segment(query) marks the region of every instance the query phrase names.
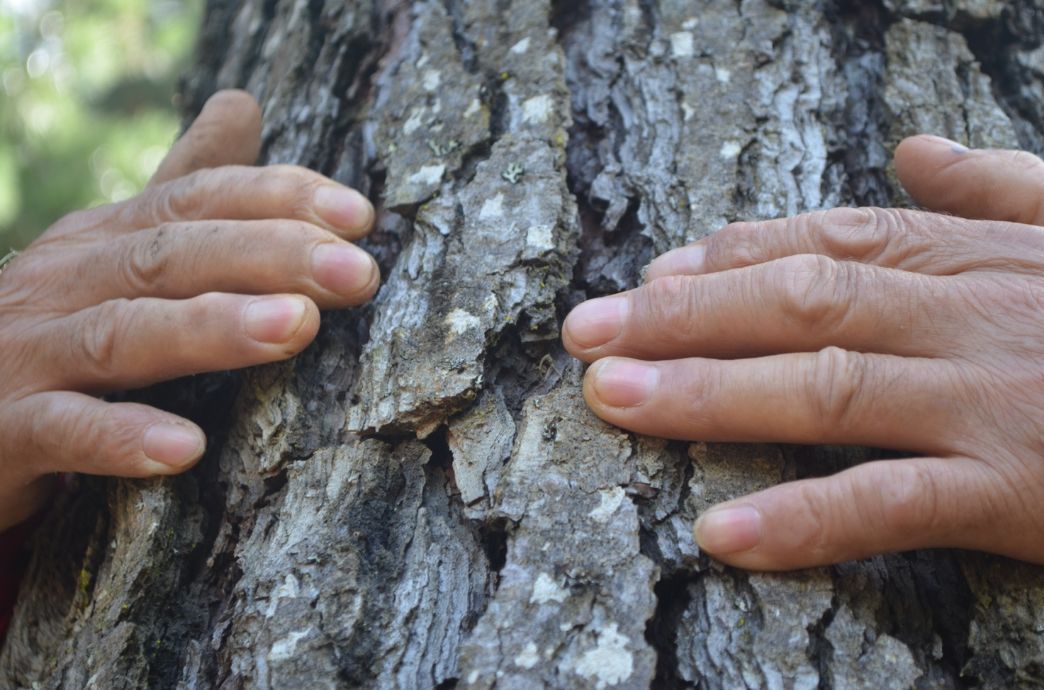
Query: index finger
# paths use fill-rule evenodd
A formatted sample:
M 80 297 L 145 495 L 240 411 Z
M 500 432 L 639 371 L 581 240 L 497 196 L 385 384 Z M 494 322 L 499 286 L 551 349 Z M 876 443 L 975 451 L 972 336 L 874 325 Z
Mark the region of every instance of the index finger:
M 121 234 L 173 222 L 208 220 L 250 220 L 283 219 L 301 220 L 322 227 L 348 239 L 360 239 L 372 229 L 375 212 L 366 196 L 318 173 L 299 166 L 274 165 L 263 167 L 231 166 L 204 169 L 148 189 L 137 197 L 108 207 L 107 233 Z
M 178 140 L 160 164 L 147 186 L 153 187 L 202 169 L 231 165 L 250 165 L 256 162 L 260 151 L 262 118 L 260 107 L 250 93 L 240 90 L 222 90 L 210 97 L 197 118 L 189 128 Z

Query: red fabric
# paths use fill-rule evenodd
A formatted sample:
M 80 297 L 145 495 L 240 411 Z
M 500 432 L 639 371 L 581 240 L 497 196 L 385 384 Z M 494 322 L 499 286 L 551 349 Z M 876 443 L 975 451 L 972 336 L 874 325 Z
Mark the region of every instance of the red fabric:
M 23 572 L 28 562 L 28 551 L 26 547 L 27 538 L 35 524 L 26 523 L 0 534 L 0 642 L 2 642 L 9 625 Z

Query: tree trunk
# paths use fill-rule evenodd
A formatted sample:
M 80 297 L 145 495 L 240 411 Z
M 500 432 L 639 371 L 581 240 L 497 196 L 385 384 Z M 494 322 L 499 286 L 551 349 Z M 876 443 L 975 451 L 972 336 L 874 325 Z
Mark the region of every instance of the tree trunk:
M 217 87 L 245 86 L 265 109 L 265 161 L 308 165 L 369 193 L 382 207 L 377 232 L 364 244 L 379 257 L 386 282 L 372 306 L 326 316 L 317 344 L 291 363 L 172 384 L 142 395 L 199 420 L 211 435 L 209 457 L 186 478 L 146 482 L 81 479 L 45 523 L 0 665 L 0 687 L 121 687 L 884 688 L 1044 687 L 1044 570 L 999 559 L 947 551 L 902 554 L 790 575 L 747 574 L 718 566 L 699 553 L 690 531 L 695 517 L 714 502 L 793 478 L 831 472 L 882 453 L 852 449 L 669 443 L 612 429 L 587 412 L 580 394 L 581 368 L 560 347 L 558 323 L 582 299 L 633 287 L 650 257 L 737 221 L 840 205 L 906 204 L 888 166 L 891 148 L 905 135 L 930 131 L 981 145 L 1044 149 L 1044 13 L 1039 0 L 888 0 L 860 3 L 751 0 L 402 0 L 211 0 L 198 65 L 184 87 L 186 113 Z

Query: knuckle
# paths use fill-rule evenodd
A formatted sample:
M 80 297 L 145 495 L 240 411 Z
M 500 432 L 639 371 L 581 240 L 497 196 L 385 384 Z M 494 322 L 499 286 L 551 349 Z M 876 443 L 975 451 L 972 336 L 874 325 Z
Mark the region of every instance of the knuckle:
M 119 349 L 120 337 L 125 331 L 125 323 L 128 318 L 130 301 L 126 299 L 118 299 L 105 302 L 92 309 L 83 324 L 78 343 L 79 355 L 86 369 L 101 378 L 112 378 L 119 370 Z
M 320 179 L 317 174 L 303 167 L 294 165 L 279 165 L 269 168 L 275 176 L 277 183 L 284 191 L 280 196 L 285 199 L 289 211 L 288 215 L 292 218 L 307 218 L 312 217 L 313 198 L 316 190 L 321 184 Z
M 305 220 L 297 219 L 290 219 L 286 221 L 281 221 L 273 227 L 273 241 L 277 241 L 281 237 L 285 238 L 292 247 L 303 247 L 308 241 L 317 244 L 330 241 L 332 234 Z
M 816 353 L 803 384 L 809 404 L 809 410 L 814 416 L 812 427 L 835 435 L 851 426 L 850 421 L 857 412 L 857 402 L 866 377 L 867 359 L 860 353 L 848 351 L 837 347 L 828 347 Z
M 809 482 L 802 485 L 799 495 L 801 504 L 804 509 L 800 514 L 801 525 L 795 525 L 795 533 L 801 536 L 797 547 L 802 553 L 807 554 L 809 562 L 824 562 L 830 550 L 831 540 L 830 526 L 837 522 L 832 519 L 830 504 L 823 492 L 819 490 L 815 484 Z
M 227 296 L 217 292 L 207 292 L 187 301 L 185 305 L 187 310 L 185 317 L 188 322 L 202 324 L 213 322 L 216 318 L 228 311 L 229 303 Z
M 698 306 L 693 285 L 693 278 L 689 276 L 666 276 L 652 281 L 636 292 L 640 297 L 636 306 L 638 314 L 642 315 L 641 322 L 647 325 L 661 325 L 670 324 L 672 328 L 682 331 L 688 331 L 690 324 L 696 323 Z
M 803 328 L 838 328 L 850 311 L 850 299 L 854 296 L 850 284 L 851 272 L 840 263 L 822 255 L 805 254 L 784 258 L 768 266 L 768 286 L 779 296 L 783 316 Z
M 875 208 L 838 208 L 810 215 L 808 222 L 825 250 L 836 257 L 870 262 L 878 260 L 888 252 L 895 242 L 899 225 L 897 215 L 890 210 Z
M 888 534 L 899 535 L 915 533 L 927 533 L 935 534 L 941 525 L 940 516 L 940 491 L 937 478 L 929 469 L 915 464 L 909 464 L 893 460 L 887 480 L 878 484 L 880 512 L 877 518 Z
M 676 378 L 668 385 L 675 386 L 680 395 L 676 399 L 683 407 L 684 419 L 688 421 L 692 428 L 704 428 L 711 429 L 720 427 L 720 420 L 715 412 L 716 407 L 713 403 L 721 394 L 723 387 L 721 368 L 699 360 L 692 360 L 685 363 L 684 367 L 676 371 Z
M 191 220 L 199 217 L 205 205 L 205 199 L 214 194 L 217 183 L 212 169 L 199 170 L 158 187 L 152 198 L 151 216 L 159 223 L 181 220 Z
M 761 224 L 754 222 L 741 222 L 732 223 L 706 239 L 705 248 L 705 261 L 707 265 L 716 269 L 736 268 L 762 263 L 766 258 L 766 251 L 760 239 L 765 232 Z
M 170 224 L 165 223 L 148 232 L 133 236 L 130 245 L 119 259 L 118 270 L 122 280 L 133 293 L 142 295 L 150 293 L 160 286 L 170 272 L 172 233 L 176 232 Z
M 1009 163 L 1017 172 L 1039 174 L 1044 172 L 1044 161 L 1036 155 L 1030 152 L 1021 150 L 1008 151 Z
M 116 205 L 112 204 L 107 204 L 97 207 L 73 211 L 63 216 L 51 226 L 50 231 L 56 234 L 68 234 L 89 231 L 99 227 L 103 227 L 110 222 Z
M 118 454 L 127 445 L 126 438 L 128 434 L 125 425 L 111 424 L 99 413 L 82 413 L 72 415 L 66 427 L 74 432 L 67 436 L 70 442 L 76 442 L 76 448 L 68 447 L 63 455 L 72 456 L 82 447 L 90 448 L 90 456 L 79 458 L 84 468 L 97 468 L 108 464 L 107 460 Z

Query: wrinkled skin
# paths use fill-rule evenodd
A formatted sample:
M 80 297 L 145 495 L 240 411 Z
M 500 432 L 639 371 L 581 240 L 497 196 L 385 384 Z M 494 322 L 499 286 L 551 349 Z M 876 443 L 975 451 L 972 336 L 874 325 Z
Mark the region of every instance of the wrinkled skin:
M 148 189 L 131 200 L 71 214 L 61 219 L 0 273 L 0 504 L 0 531 L 28 517 L 44 505 L 54 472 L 75 472 L 135 478 L 180 473 L 198 462 L 206 445 L 202 430 L 188 421 L 145 405 L 102 402 L 97 394 L 139 387 L 189 374 L 242 367 L 285 359 L 301 351 L 317 334 L 320 309 L 348 307 L 368 300 L 378 288 L 379 271 L 373 259 L 347 241 L 364 236 L 373 225 L 374 209 L 363 196 L 309 170 L 287 166 L 252 167 L 260 147 L 260 109 L 245 92 L 229 91 L 216 94 L 161 165 Z
M 917 202 L 950 215 L 881 209 L 840 209 L 776 221 L 737 224 L 652 262 L 646 285 L 622 295 L 584 303 L 567 318 L 562 334 L 568 351 L 590 363 L 584 393 L 596 414 L 631 431 L 680 439 L 862 444 L 908 450 L 924 457 L 868 463 L 831 477 L 789 483 L 715 507 L 697 521 L 696 537 L 706 552 L 741 568 L 776 570 L 827 564 L 881 552 L 935 546 L 973 548 L 1044 564 L 1044 324 L 1044 163 L 1029 153 L 967 150 L 936 137 L 905 140 L 896 153 L 896 171 Z M 0 274 L 0 530 L 23 520 L 44 505 L 55 472 L 141 477 L 180 473 L 199 461 L 206 442 L 200 429 L 186 420 L 144 405 L 105 402 L 94 396 L 191 374 L 282 360 L 302 350 L 316 335 L 320 310 L 366 302 L 376 291 L 380 275 L 373 259 L 349 243 L 370 231 L 375 211 L 365 198 L 316 173 L 288 166 L 250 167 L 259 149 L 260 113 L 255 101 L 243 92 L 223 92 L 212 98 L 195 124 L 175 146 L 144 193 L 128 201 L 72 214 L 59 221 Z
M 574 356 L 591 363 L 583 389 L 589 405 L 606 421 L 640 433 L 686 440 L 856 444 L 907 450 L 914 458 L 866 463 L 833 476 L 787 483 L 713 507 L 698 519 L 694 534 L 703 549 L 726 563 L 749 569 L 781 570 L 834 563 L 878 553 L 928 547 L 966 547 L 1044 564 L 1044 162 L 1026 152 L 969 150 L 935 136 L 904 140 L 896 152 L 896 170 L 903 185 L 921 205 L 936 213 L 880 209 L 838 209 L 774 221 L 732 224 L 709 238 L 659 257 L 649 267 L 646 284 L 629 292 L 584 303 L 570 314 L 563 327 L 565 345 Z

